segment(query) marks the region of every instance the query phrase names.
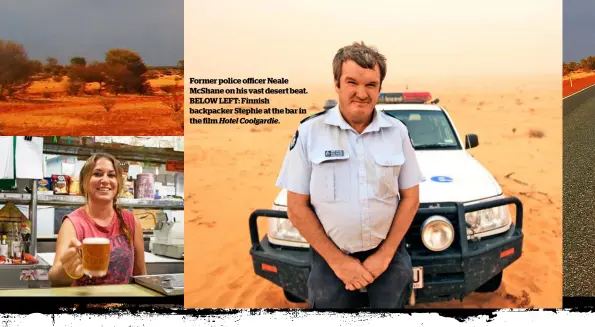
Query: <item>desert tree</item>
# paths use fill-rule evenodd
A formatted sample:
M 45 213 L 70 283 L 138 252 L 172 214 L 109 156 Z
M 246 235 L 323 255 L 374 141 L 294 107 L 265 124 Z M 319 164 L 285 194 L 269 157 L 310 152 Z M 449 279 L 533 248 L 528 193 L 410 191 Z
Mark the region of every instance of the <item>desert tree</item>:
M 176 81 L 175 85 L 166 85 L 161 87 L 161 90 L 166 94 L 162 101 L 165 106 L 172 110 L 172 118 L 174 122 L 184 129 L 184 110 L 182 110 L 184 107 L 184 98 L 183 87 L 178 85 L 178 81 Z
M 73 56 L 75 57 L 71 57 L 70 61 L 71 65 L 71 67 L 74 66 L 86 66 L 87 63 L 85 58 L 83 57 L 77 56 Z
M 43 72 L 43 67 L 44 67 L 42 62 L 38 60 L 30 60 L 31 69 L 36 73 L 40 73 Z
M 563 76 L 568 76 L 569 78 L 570 87 L 572 87 L 572 73 L 579 69 L 580 65 L 576 62 L 572 61 L 573 62 L 563 63 Z
M 46 58 L 46 63 L 44 67 L 44 71 L 47 75 L 52 76 L 62 76 L 66 74 L 66 73 L 63 66 L 59 64 L 59 62 L 57 58 L 51 56 Z
M 51 67 L 52 66 L 59 66 L 59 62 L 57 58 L 53 57 L 47 57 L 46 59 L 47 65 Z
M 5 100 L 7 96 L 11 96 L 17 92 L 26 90 L 32 84 L 34 75 L 40 72 L 41 67 L 39 62 L 29 60 L 27 53 L 23 45 L 10 41 L 0 40 L 0 100 Z
M 71 66 L 68 73 L 69 81 L 67 86 L 69 93 L 75 95 L 84 90 L 87 83 L 98 83 L 99 87 L 98 94 L 100 95 L 105 85 L 107 65 L 105 63 L 93 62 L 87 65 L 85 60 L 85 65 L 77 64 Z
M 147 94 L 150 88 L 145 75 L 147 73 L 148 69 L 141 56 L 136 52 L 126 49 L 111 49 L 106 53 L 105 62 L 109 67 L 109 79 L 111 86 L 117 90 L 116 92 L 134 93 Z
M 177 67 L 181 72 L 182 76 L 184 73 L 184 60 L 179 60 L 177 63 Z
M 139 77 L 134 75 L 125 65 L 119 64 L 113 65 L 105 65 L 103 71 L 105 79 L 105 84 L 111 93 L 117 95 L 121 93 L 135 93 L 135 86 L 138 86 L 139 81 Z
M 568 75 L 570 83 L 570 87 L 572 87 L 572 81 L 571 72 L 569 68 L 567 63 L 563 63 L 562 70 L 563 77 Z
M 595 70 L 595 56 L 589 56 L 589 57 L 581 59 L 581 61 L 580 66 L 583 71 L 588 72 Z

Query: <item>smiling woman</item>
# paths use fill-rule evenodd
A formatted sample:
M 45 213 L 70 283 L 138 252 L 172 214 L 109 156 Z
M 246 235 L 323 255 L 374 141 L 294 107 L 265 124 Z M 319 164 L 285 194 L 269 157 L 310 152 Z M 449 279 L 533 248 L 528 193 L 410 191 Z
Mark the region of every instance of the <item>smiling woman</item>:
M 65 216 L 57 238 L 54 264 L 50 270 L 49 276 L 52 286 L 74 286 L 108 284 L 126 284 L 133 275 L 143 275 L 147 274 L 144 256 L 144 245 L 141 225 L 131 212 L 119 208 L 116 204 L 117 199 L 123 188 L 122 169 L 119 162 L 114 156 L 104 153 L 98 153 L 91 156 L 86 162 L 80 172 L 80 191 L 86 201 L 85 205 Z M 90 251 L 91 243 L 95 245 L 101 243 L 109 246 L 94 252 Z

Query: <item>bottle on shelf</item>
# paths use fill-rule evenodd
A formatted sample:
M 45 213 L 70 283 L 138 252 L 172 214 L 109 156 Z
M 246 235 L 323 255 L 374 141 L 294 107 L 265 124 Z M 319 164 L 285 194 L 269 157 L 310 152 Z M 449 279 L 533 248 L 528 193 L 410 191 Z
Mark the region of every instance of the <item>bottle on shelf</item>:
M 22 254 L 22 250 L 21 243 L 22 245 L 21 237 L 19 232 L 18 223 L 16 223 L 16 222 L 12 224 L 13 226 L 11 231 L 13 239 L 12 242 L 12 254 L 11 258 L 14 264 L 15 263 L 20 263 Z
M 3 257 L 0 263 L 4 263 L 8 257 L 8 247 L 6 235 L 2 235 L 1 237 L 0 250 L 0 257 Z
M 5 233 L 7 246 L 8 250 L 7 257 L 11 259 L 13 256 L 13 241 L 14 237 L 13 228 L 13 224 L 9 222 L 5 222 Z
M 23 216 L 22 218 L 21 227 L 20 231 L 20 235 L 22 240 L 22 253 L 31 253 L 30 251 L 31 237 L 31 231 L 29 227 L 26 222 L 25 218 Z

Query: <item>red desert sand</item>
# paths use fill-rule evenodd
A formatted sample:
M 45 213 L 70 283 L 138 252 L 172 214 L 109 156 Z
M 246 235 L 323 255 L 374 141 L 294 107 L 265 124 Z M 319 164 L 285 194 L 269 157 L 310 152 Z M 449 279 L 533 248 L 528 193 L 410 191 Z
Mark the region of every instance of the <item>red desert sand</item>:
M 576 93 L 588 87 L 595 85 L 595 73 L 584 73 L 572 73 L 572 87 L 570 84 L 571 81 L 569 76 L 565 76 L 563 80 L 563 98 Z
M 181 125 L 183 118 L 183 109 L 176 112 L 168 105 L 175 102 L 174 96 L 163 92 L 158 89 L 166 85 L 175 85 L 174 78 L 168 77 L 148 81 L 156 91 L 154 96 L 129 95 L 121 94 L 117 96 L 108 95 L 103 98 L 97 95 L 67 96 L 65 88 L 66 84 L 66 77 L 62 82 L 46 81 L 34 82 L 25 94 L 20 94 L 17 98 L 6 101 L 0 101 L 0 135 L 27 135 L 31 134 L 43 136 L 62 135 L 133 135 L 138 136 L 149 135 L 153 136 L 162 135 L 183 135 L 184 131 Z M 85 90 L 93 92 L 98 88 L 96 83 L 89 83 Z M 183 94 L 178 102 L 183 103 Z M 183 87 L 181 80 L 178 89 Z
M 416 305 L 420 308 L 558 308 L 562 306 L 562 222 L 561 218 L 562 160 L 562 116 L 559 77 L 536 77 L 506 81 L 473 81 L 466 86 L 462 83 L 409 84 L 409 90 L 430 90 L 449 111 L 460 134 L 477 133 L 480 146 L 468 151 L 493 173 L 506 195 L 517 196 L 524 204 L 524 244 L 522 257 L 505 271 L 503 283 L 496 292 L 487 294 L 473 293 L 463 300 Z M 280 288 L 254 274 L 249 249 L 248 216 L 254 209 L 269 209 L 279 190 L 275 183 L 286 150 L 303 115 L 279 115 L 282 124 L 270 126 L 232 125 L 186 125 L 186 178 L 192 182 L 187 186 L 185 244 L 187 254 L 185 300 L 185 307 L 304 308 L 305 304 L 289 303 Z M 310 85 L 308 95 L 271 98 L 273 105 L 308 108 L 309 114 L 317 112 L 326 99 L 335 97 L 332 87 L 316 88 Z M 383 90 L 404 90 L 404 85 L 385 85 Z M 259 223 L 260 235 L 266 233 L 267 223 L 264 219 Z

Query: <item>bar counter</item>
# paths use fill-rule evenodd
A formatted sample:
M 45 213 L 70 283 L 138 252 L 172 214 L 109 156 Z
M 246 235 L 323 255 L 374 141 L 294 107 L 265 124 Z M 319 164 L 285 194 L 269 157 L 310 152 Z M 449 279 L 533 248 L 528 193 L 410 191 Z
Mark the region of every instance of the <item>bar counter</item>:
M 125 284 L 121 285 L 108 285 L 90 286 L 68 287 L 35 288 L 21 289 L 0 290 L 0 297 L 34 297 L 38 296 L 45 297 L 97 297 L 102 298 L 111 297 L 115 298 L 122 297 L 163 297 L 164 295 L 143 286 L 136 284 Z
M 67 308 L 75 310 L 103 310 L 116 307 L 139 308 L 157 306 L 163 308 L 183 308 L 184 302 L 184 295 L 167 296 L 151 289 L 135 283 L 130 284 L 69 287 L 13 289 L 0 290 L 0 300 L 3 304 L 3 309 L 13 313 L 54 312 Z
M 158 274 L 179 273 L 184 273 L 184 259 L 175 259 L 162 256 L 156 255 L 150 252 L 145 251 L 145 259 L 147 270 L 147 274 L 152 275 Z M 51 266 L 52 266 L 54 261 L 55 253 L 38 253 L 37 255 L 41 258 Z
M 38 263 L 34 264 L 12 265 L 8 264 L 0 264 L 0 296 L 11 296 L 20 292 L 46 292 L 57 288 L 51 288 L 48 278 L 48 272 L 53 263 L 55 257 L 55 253 L 38 253 L 36 256 Z M 184 274 L 184 260 L 171 258 L 157 255 L 149 252 L 145 252 L 145 259 L 147 270 L 147 275 L 159 275 L 180 274 Z M 139 296 L 145 296 L 154 292 L 150 289 L 145 292 L 139 293 L 138 289 L 144 289 L 144 286 L 134 284 L 124 287 L 116 285 L 112 286 L 106 286 L 105 292 L 116 294 L 123 296 L 130 294 L 142 294 Z M 96 292 L 104 292 L 103 288 L 90 288 Z M 61 292 L 71 292 L 69 291 L 58 291 Z

